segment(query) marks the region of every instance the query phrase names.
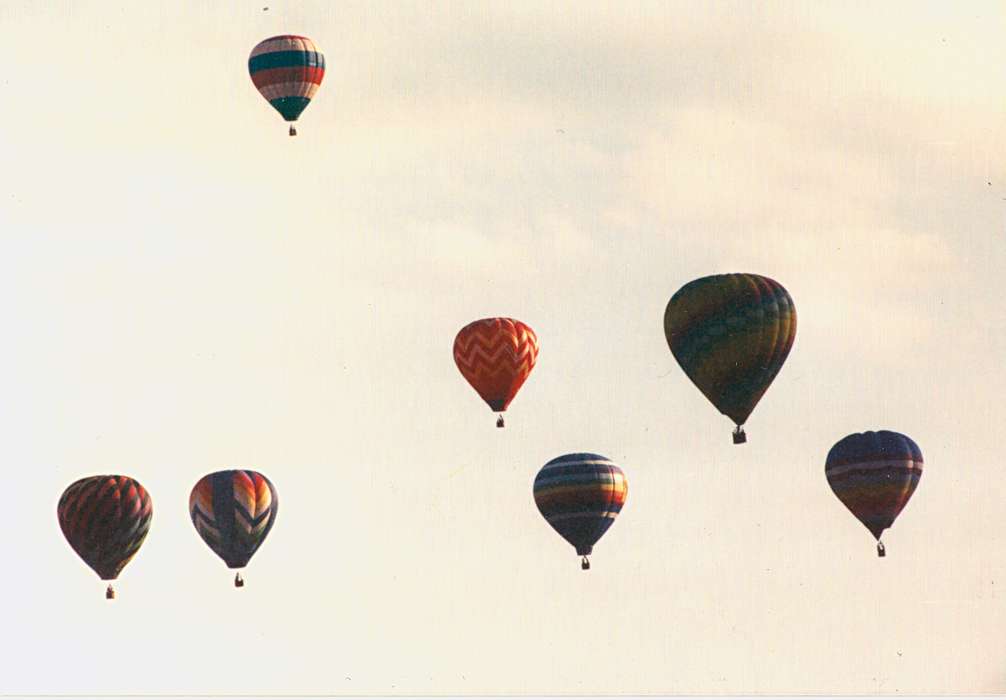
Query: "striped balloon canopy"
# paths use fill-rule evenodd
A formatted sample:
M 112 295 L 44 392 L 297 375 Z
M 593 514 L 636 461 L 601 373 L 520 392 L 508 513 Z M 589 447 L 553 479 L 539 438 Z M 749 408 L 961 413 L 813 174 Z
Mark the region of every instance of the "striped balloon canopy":
M 226 564 L 228 568 L 239 569 L 246 565 L 262 544 L 273 526 L 277 514 L 278 498 L 274 486 L 263 474 L 249 470 L 226 470 L 208 474 L 198 481 L 191 491 L 189 505 L 190 516 L 197 532 L 204 541 Z M 235 577 L 235 586 L 243 586 L 243 580 L 238 572 Z
M 576 453 L 559 456 L 545 464 L 536 476 L 533 486 L 533 496 L 539 511 L 550 525 L 568 542 L 575 547 L 577 554 L 582 557 L 582 569 L 588 569 L 593 546 L 605 533 L 621 510 L 627 498 L 627 481 L 622 469 L 605 457 L 590 453 Z
M 130 477 L 117 475 L 101 475 L 80 479 L 69 486 L 62 495 L 57 506 L 57 514 L 60 527 L 73 550 L 104 580 L 114 580 L 139 550 L 148 532 L 152 517 L 152 502 L 150 496 L 140 483 Z M 106 592 L 106 598 L 114 598 L 114 590 L 110 584 Z
M 685 285 L 674 294 L 666 308 L 664 318 L 665 337 L 673 355 L 686 374 L 713 405 L 736 424 L 734 443 L 746 442 L 743 425 L 780 370 L 793 345 L 796 329 L 796 314 L 793 302 L 786 290 L 776 281 L 756 274 L 724 274 L 700 278 Z
M 493 411 L 501 413 L 505 411 L 528 377 L 536 362 L 539 349 L 538 338 L 532 329 L 520 321 L 511 318 L 499 317 L 482 319 L 468 324 L 458 332 L 454 341 L 453 352 L 455 363 L 463 376 Z M 497 422 L 497 427 L 504 427 L 503 419 L 501 414 Z
M 309 38 L 296 35 L 281 35 L 266 39 L 254 47 L 249 58 L 248 68 L 254 85 L 262 95 L 281 115 L 288 123 L 296 121 L 315 95 L 325 74 L 325 57 Z M 291 123 L 289 132 L 291 136 L 296 135 L 296 130 Z
M 890 528 L 913 494 L 920 480 L 923 468 L 923 457 L 918 445 L 910 438 L 900 433 L 883 430 L 849 435 L 834 445 L 827 455 L 825 470 L 827 480 L 834 493 L 853 514 L 878 540 L 878 556 L 885 556 L 885 548 L 880 539 L 883 530 Z

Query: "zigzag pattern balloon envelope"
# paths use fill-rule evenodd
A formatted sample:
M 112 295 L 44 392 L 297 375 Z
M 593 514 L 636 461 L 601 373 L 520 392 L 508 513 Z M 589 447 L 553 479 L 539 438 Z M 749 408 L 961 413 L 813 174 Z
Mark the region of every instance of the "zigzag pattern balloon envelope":
M 828 453 L 825 469 L 828 482 L 834 493 L 878 540 L 878 556 L 885 556 L 885 548 L 879 540 L 884 529 L 890 528 L 913 494 L 921 478 L 923 467 L 923 456 L 917 444 L 908 437 L 896 432 L 882 430 L 849 435 L 834 445 Z
M 540 470 L 533 483 L 533 495 L 539 511 L 551 526 L 576 549 L 577 554 L 583 557 L 582 568 L 589 569 L 587 557 L 596 543 L 613 523 L 627 499 L 627 480 L 621 469 L 605 457 L 589 453 L 576 453 L 561 456 L 550 461 Z
M 271 482 L 262 474 L 249 470 L 225 470 L 206 475 L 194 487 L 190 495 L 189 508 L 192 521 L 199 535 L 216 554 L 221 557 L 229 568 L 241 568 L 245 566 L 267 537 L 275 521 L 278 505 L 277 493 Z M 239 575 L 234 578 L 237 586 L 243 585 Z
M 529 375 L 535 364 L 539 349 L 538 339 L 533 330 L 522 322 L 509 318 L 487 318 L 470 323 L 459 331 L 455 339 L 453 351 L 455 362 L 461 373 L 493 411 L 504 412 Z M 498 424 L 502 427 L 502 416 Z
M 265 99 L 289 122 L 296 121 L 315 95 L 323 79 L 325 71 L 325 57 L 309 38 L 296 35 L 280 35 L 264 40 L 254 47 L 249 58 L 248 69 L 254 84 Z M 290 136 L 296 135 L 296 131 L 291 125 Z
M 735 442 L 744 442 L 743 425 L 783 365 L 793 345 L 796 329 L 796 314 L 792 299 L 778 282 L 756 274 L 727 274 L 704 277 L 690 282 L 677 291 L 667 305 L 664 318 L 665 337 L 674 356 L 686 374 L 714 406 L 736 423 Z
M 102 475 L 83 478 L 73 483 L 62 494 L 57 507 L 57 515 L 62 532 L 75 552 L 104 580 L 114 580 L 139 550 L 148 532 L 152 517 L 152 500 L 141 484 L 130 477 L 115 475 Z M 108 598 L 114 597 L 114 592 L 109 585 Z

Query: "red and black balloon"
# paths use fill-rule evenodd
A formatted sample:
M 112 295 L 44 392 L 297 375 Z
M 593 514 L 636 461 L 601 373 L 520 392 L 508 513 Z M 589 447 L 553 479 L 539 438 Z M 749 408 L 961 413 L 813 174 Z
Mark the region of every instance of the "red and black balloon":
M 74 551 L 104 580 L 115 580 L 138 551 L 148 532 L 152 517 L 152 502 L 148 493 L 139 482 L 129 477 L 117 475 L 102 475 L 83 478 L 73 483 L 63 492 L 57 507 L 58 520 L 62 531 Z M 114 589 L 109 584 L 106 595 L 109 599 L 114 597 Z

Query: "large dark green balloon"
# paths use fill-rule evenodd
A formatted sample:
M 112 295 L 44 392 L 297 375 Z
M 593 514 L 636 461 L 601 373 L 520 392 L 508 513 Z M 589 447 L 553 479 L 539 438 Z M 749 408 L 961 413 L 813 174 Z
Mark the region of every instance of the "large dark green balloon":
M 756 274 L 725 274 L 705 277 L 690 282 L 677 291 L 667 305 L 664 318 L 665 336 L 672 353 L 689 378 L 721 413 L 731 418 L 738 427 L 735 433 L 735 442 L 742 442 L 744 433 L 741 428 L 783 365 L 793 345 L 796 329 L 796 314 L 792 299 L 778 282 Z

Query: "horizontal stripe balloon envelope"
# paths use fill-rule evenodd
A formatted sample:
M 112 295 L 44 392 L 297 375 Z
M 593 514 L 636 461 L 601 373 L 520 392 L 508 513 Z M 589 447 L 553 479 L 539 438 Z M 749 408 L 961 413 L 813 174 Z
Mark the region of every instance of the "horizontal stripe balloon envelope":
M 57 514 L 60 528 L 73 550 L 104 580 L 115 580 L 139 550 L 149 530 L 152 517 L 152 500 L 141 484 L 130 477 L 118 475 L 101 475 L 80 479 L 69 486 L 62 495 L 57 506 Z M 106 598 L 111 599 L 116 595 L 110 583 L 106 591 Z
M 494 412 L 505 412 L 535 365 L 539 349 L 538 338 L 532 329 L 520 321 L 510 318 L 498 317 L 478 320 L 467 325 L 458 332 L 454 341 L 453 354 L 456 365 L 463 376 Z M 499 415 L 497 427 L 504 427 L 503 416 Z
M 536 477 L 533 486 L 533 496 L 539 511 L 546 520 L 576 551 L 582 558 L 582 569 L 590 569 L 589 557 L 593 547 L 610 527 L 621 510 L 627 498 L 627 480 L 621 468 L 605 457 L 590 453 L 575 453 L 557 457 L 543 466 Z
M 878 556 L 885 556 L 886 550 L 880 539 L 883 530 L 890 528 L 913 494 L 921 478 L 923 467 L 923 456 L 918 446 L 911 438 L 896 432 L 882 430 L 849 435 L 834 445 L 827 455 L 825 470 L 828 483 L 837 497 L 874 536 L 878 543 Z
M 297 35 L 279 35 L 264 40 L 254 47 L 248 60 L 248 70 L 254 84 L 261 94 L 280 114 L 287 122 L 291 122 L 289 134 L 293 137 L 297 133 L 292 123 L 296 121 L 318 91 L 325 73 L 325 57 L 310 38 Z
M 665 337 L 673 355 L 688 377 L 715 407 L 735 423 L 734 444 L 746 442 L 743 425 L 780 370 L 794 343 L 796 328 L 796 314 L 793 302 L 788 293 L 778 282 L 757 274 L 724 274 L 700 278 L 686 284 L 673 295 L 665 308 L 664 323 Z
M 209 474 L 198 481 L 191 491 L 189 505 L 190 516 L 197 532 L 207 545 L 232 569 L 244 568 L 263 543 L 274 525 L 278 507 L 278 498 L 274 485 L 263 475 L 253 470 L 225 470 Z M 235 587 L 245 585 L 239 571 L 235 576 Z

